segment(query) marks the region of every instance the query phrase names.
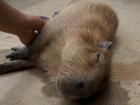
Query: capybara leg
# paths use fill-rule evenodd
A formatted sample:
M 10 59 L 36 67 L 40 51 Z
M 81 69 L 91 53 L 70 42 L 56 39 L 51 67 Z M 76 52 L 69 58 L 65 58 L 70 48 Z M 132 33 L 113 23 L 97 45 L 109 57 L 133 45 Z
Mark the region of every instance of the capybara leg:
M 20 60 L 14 60 L 16 61 L 12 61 L 6 62 L 2 64 L 0 64 L 0 74 L 2 74 L 10 72 L 14 72 L 15 71 L 27 69 L 35 67 L 30 61 Z

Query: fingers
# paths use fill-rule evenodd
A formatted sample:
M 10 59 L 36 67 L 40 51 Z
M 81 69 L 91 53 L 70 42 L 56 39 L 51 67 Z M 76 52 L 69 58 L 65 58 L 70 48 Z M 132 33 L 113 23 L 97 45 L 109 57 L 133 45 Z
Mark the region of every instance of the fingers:
M 26 21 L 25 22 L 21 24 L 20 33 L 19 35 L 18 33 L 18 36 L 20 40 L 24 45 L 28 45 L 38 34 L 38 31 L 39 33 L 44 25 L 45 25 L 46 21 L 42 18 L 38 16 L 36 16 L 26 15 L 26 20 L 25 18 Z
M 45 24 L 45 22 L 44 18 L 38 17 L 40 16 L 35 16 L 32 23 L 33 25 L 34 31 L 37 30 L 37 31 L 41 29 Z

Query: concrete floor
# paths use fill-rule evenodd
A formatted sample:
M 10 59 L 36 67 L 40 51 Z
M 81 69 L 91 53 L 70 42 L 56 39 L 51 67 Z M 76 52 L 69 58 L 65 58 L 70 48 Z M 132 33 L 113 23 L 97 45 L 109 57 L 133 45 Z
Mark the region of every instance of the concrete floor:
M 140 1 L 138 0 L 103 0 L 112 6 L 116 11 L 120 20 L 120 23 L 116 39 L 117 40 L 113 51 L 114 52 L 113 56 L 112 67 L 111 82 L 108 88 L 104 91 L 96 98 L 91 99 L 88 103 L 84 103 L 84 105 L 140 105 L 140 46 L 139 48 L 140 42 Z M 0 105 L 78 105 L 82 103 L 72 103 L 60 100 L 56 97 L 46 97 L 41 90 L 44 85 L 40 78 L 41 74 L 36 73 L 33 74 L 34 70 L 25 71 L 4 75 L 0 75 Z M 50 16 L 54 12 L 60 10 L 66 6 L 71 0 L 26 0 L 22 1 L 14 0 L 6 0 L 11 4 L 25 12 L 37 15 L 42 15 L 46 16 L 46 15 Z M 0 32 L 0 58 L 1 58 L 0 62 L 5 61 L 4 56 L 9 52 L 6 50 L 14 46 L 22 46 L 22 45 L 17 38 L 11 35 L 4 33 Z M 35 76 L 34 74 L 39 74 Z

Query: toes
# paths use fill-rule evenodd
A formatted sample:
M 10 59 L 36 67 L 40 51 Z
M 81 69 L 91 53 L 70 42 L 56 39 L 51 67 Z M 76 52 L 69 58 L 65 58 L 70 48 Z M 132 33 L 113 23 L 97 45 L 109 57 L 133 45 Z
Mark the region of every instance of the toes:
M 6 58 L 7 58 L 11 61 L 16 60 L 20 58 L 20 54 L 18 50 L 16 49 L 14 49 L 14 51 L 7 55 Z M 15 50 L 16 50 L 16 51 L 15 52 Z
M 16 60 L 16 54 L 14 53 L 12 53 L 6 56 L 6 59 L 7 57 L 10 61 L 15 60 Z
M 21 48 L 16 47 L 12 47 L 14 48 L 11 48 L 11 50 L 16 51 L 20 49 Z
M 5 57 L 7 58 L 11 58 L 11 54 L 10 54 Z
M 12 53 L 11 55 L 8 56 L 10 57 L 6 57 L 11 61 L 16 60 L 16 59 L 17 58 L 13 57 Z
M 22 60 L 29 59 L 28 52 L 28 51 L 25 47 L 21 48 L 19 47 L 18 47 L 11 48 L 12 52 L 5 57 L 7 58 L 11 61 L 16 60 Z

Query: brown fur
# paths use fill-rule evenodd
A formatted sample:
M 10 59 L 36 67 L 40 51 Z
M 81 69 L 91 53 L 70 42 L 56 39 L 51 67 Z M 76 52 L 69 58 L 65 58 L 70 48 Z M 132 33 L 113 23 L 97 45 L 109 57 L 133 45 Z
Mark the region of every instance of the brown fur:
M 111 8 L 104 4 L 95 2 L 94 0 L 81 0 L 69 6 L 53 18 L 50 18 L 47 23 L 43 30 L 44 30 L 43 34 L 45 35 L 44 40 L 50 41 L 50 43 L 39 56 L 38 62 L 41 68 L 47 71 L 47 75 L 49 80 L 53 84 L 55 84 L 57 88 L 64 96 L 68 98 L 73 99 L 88 97 L 91 95 L 96 93 L 101 86 L 102 88 L 102 82 L 105 77 L 109 74 L 109 70 L 111 61 L 111 54 L 108 49 L 100 48 L 99 45 L 101 42 L 108 41 L 113 41 L 114 36 L 117 29 L 118 24 L 118 20 L 116 14 Z M 86 82 L 88 88 L 83 90 L 81 93 L 79 90 L 74 88 L 72 81 L 74 80 L 81 80 Z M 99 53 L 100 55 L 99 62 L 96 61 Z

